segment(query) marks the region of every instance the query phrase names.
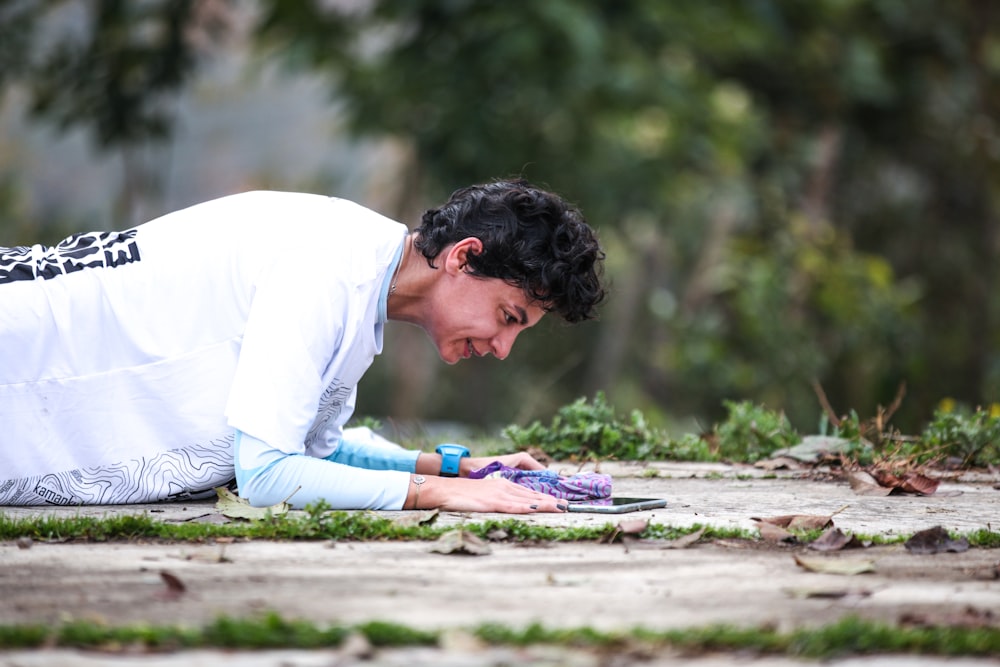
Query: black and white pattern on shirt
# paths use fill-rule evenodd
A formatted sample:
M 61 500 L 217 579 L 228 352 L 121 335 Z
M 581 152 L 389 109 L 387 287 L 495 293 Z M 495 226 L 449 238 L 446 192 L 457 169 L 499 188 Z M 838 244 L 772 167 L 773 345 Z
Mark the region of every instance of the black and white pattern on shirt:
M 324 433 L 330 421 L 340 416 L 353 390 L 352 388 L 345 385 L 338 379 L 334 379 L 324 391 L 320 399 L 316 417 L 305 439 L 306 446 L 313 445 L 319 436 Z
M 227 485 L 234 477 L 233 452 L 233 435 L 206 443 L 163 453 L 153 457 L 129 460 L 113 465 L 72 470 L 27 478 L 0 481 L 0 505 L 22 506 L 29 505 L 95 505 L 143 503 L 194 498 L 213 495 L 214 487 Z
M 122 232 L 96 232 L 77 234 L 66 238 L 54 247 L 37 246 L 19 246 L 11 248 L 0 247 L 0 284 L 28 280 L 47 280 L 92 268 L 112 268 L 140 261 L 140 251 L 135 241 L 136 229 Z

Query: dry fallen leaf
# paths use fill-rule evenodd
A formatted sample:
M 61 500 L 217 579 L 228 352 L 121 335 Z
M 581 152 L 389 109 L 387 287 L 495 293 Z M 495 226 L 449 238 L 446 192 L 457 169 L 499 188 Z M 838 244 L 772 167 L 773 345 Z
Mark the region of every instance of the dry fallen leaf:
M 931 495 L 935 493 L 940 483 L 939 480 L 935 480 L 917 472 L 909 472 L 899 475 L 889 470 L 876 467 L 871 467 L 869 472 L 879 485 L 889 489 L 890 493 L 897 490 L 901 492 L 923 495 Z
M 346 664 L 355 664 L 356 661 L 365 661 L 369 660 L 374 656 L 375 650 L 366 636 L 360 632 L 355 630 L 348 633 L 337 651 L 340 656 L 347 658 Z M 341 664 L 339 660 L 332 664 Z M 283 662 L 280 664 L 288 664 Z
M 796 459 L 786 456 L 779 456 L 774 458 L 757 461 L 754 465 L 754 467 L 769 471 L 781 469 L 796 470 L 806 467 Z
M 707 526 L 704 526 L 697 531 L 673 540 L 666 541 L 661 548 L 668 549 L 677 549 L 686 548 L 698 542 L 707 530 Z
M 934 554 L 945 552 L 963 552 L 969 550 L 969 544 L 967 539 L 952 540 L 945 529 L 941 526 L 936 526 L 932 528 L 917 532 L 904 543 L 906 550 L 911 553 L 919 555 Z
M 762 518 L 751 517 L 753 521 L 766 523 L 784 528 L 808 530 L 824 528 L 832 523 L 832 517 L 819 515 L 783 515 L 781 516 Z
M 648 526 L 648 520 L 644 519 L 632 519 L 621 521 L 618 525 L 619 532 L 626 534 L 641 534 Z
M 768 542 L 779 543 L 793 543 L 797 541 L 796 536 L 783 528 L 774 524 L 757 520 L 757 525 L 762 539 Z
M 809 589 L 787 588 L 783 591 L 791 597 L 795 598 L 810 599 L 840 599 L 850 597 L 857 597 L 861 598 L 868 597 L 873 593 L 869 590 L 865 589 Z
M 647 519 L 632 519 L 621 521 L 613 530 L 605 535 L 600 539 L 600 543 L 614 543 L 620 536 L 627 535 L 639 535 L 647 528 L 649 523 Z
M 410 527 L 416 527 L 422 525 L 430 525 L 435 522 L 439 514 L 439 510 L 433 508 L 433 510 L 414 512 L 409 512 L 400 515 L 392 520 L 393 525 L 401 528 Z
M 487 555 L 491 553 L 490 546 L 471 532 L 460 529 L 455 529 L 442 534 L 438 540 L 428 549 L 434 553 L 462 555 Z
M 932 495 L 937 491 L 940 481 L 928 477 L 922 474 L 914 472 L 910 472 L 905 474 L 902 479 L 901 489 L 905 491 L 922 495 Z
M 848 453 L 853 444 L 850 439 L 828 436 L 813 435 L 803 437 L 799 443 L 790 447 L 778 450 L 772 453 L 773 458 L 783 457 L 788 458 L 811 465 L 819 464 L 825 460 L 838 460 L 841 455 Z
M 287 513 L 291 507 L 286 501 L 267 507 L 253 507 L 244 499 L 234 494 L 224 487 L 215 488 L 218 498 L 216 509 L 226 517 L 253 520 L 262 520 L 268 517 Z
M 160 570 L 160 577 L 166 585 L 166 590 L 159 593 L 157 597 L 166 600 L 176 600 L 186 591 L 186 587 L 180 579 L 175 575 L 165 570 Z
M 694 532 L 672 540 L 640 539 L 634 540 L 631 544 L 640 548 L 649 549 L 681 549 L 686 548 L 698 542 L 708 529 L 704 526 Z
M 811 572 L 844 575 L 855 575 L 875 571 L 875 561 L 867 559 L 821 558 L 806 558 L 794 555 L 795 562 L 801 567 Z
M 868 496 L 887 496 L 892 492 L 893 488 L 880 485 L 876 479 L 870 474 L 864 471 L 850 471 L 847 476 L 851 488 L 857 495 Z
M 900 479 L 895 474 L 888 470 L 877 466 L 868 466 L 867 471 L 876 481 L 881 486 L 891 488 L 896 488 L 900 483 Z
M 808 545 L 808 548 L 819 551 L 837 551 L 850 548 L 862 548 L 865 546 L 856 536 L 844 534 L 839 528 L 832 527 L 827 530 L 818 538 Z
M 741 550 L 748 550 L 754 548 L 752 543 L 748 541 L 740 539 L 728 539 L 722 538 L 713 540 L 714 547 L 715 546 L 726 549 Z

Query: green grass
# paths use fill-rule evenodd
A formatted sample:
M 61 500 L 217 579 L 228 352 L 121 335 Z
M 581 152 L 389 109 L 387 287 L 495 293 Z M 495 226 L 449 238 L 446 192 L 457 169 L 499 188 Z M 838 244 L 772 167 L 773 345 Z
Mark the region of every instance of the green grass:
M 712 627 L 700 630 L 679 630 L 662 633 L 659 638 L 673 646 L 690 650 L 753 650 L 763 653 L 774 653 L 819 659 L 826 659 L 851 655 L 869 655 L 882 653 L 962 656 L 993 656 L 1000 652 L 1000 628 L 970 628 L 946 626 L 930 627 L 902 627 L 851 617 L 847 617 L 834 623 L 817 628 L 801 629 L 788 633 L 781 633 L 768 629 L 739 629 L 724 627 Z
M 276 516 L 266 520 L 225 524 L 167 523 L 144 514 L 97 517 L 82 516 L 60 517 L 47 516 L 15 517 L 0 512 L 0 540 L 13 540 L 26 537 L 42 542 L 133 542 L 140 541 L 200 542 L 223 538 L 238 539 L 368 541 L 389 540 L 432 541 L 453 528 L 430 525 L 411 526 L 401 525 L 386 517 L 365 512 L 329 512 L 314 508 L 307 512 Z M 532 524 L 516 518 L 465 523 L 461 527 L 484 539 L 490 539 L 501 532 L 505 534 L 503 541 L 522 542 L 588 542 L 599 541 L 615 531 L 618 520 L 592 526 L 549 526 Z M 642 534 L 642 538 L 672 540 L 696 531 L 703 526 L 680 527 L 651 523 Z M 707 527 L 704 539 L 758 539 L 758 531 L 736 528 Z M 982 529 L 963 535 L 974 548 L 1000 548 L 1000 532 Z M 877 545 L 903 543 L 910 535 L 885 536 L 857 534 L 859 540 Z M 818 538 L 822 530 L 793 531 L 802 544 Z
M 399 540 L 434 540 L 453 528 L 429 525 L 402 526 L 385 517 L 363 512 L 337 512 L 282 515 L 264 521 L 212 524 L 168 523 L 159 521 L 146 514 L 100 517 L 75 516 L 71 517 L 12 517 L 0 512 L 0 541 L 27 537 L 40 541 L 63 541 L 110 542 L 154 540 L 159 541 L 196 542 L 223 538 L 282 540 L 327 540 L 350 541 Z M 462 528 L 484 538 L 504 532 L 508 541 L 522 542 L 527 541 L 582 542 L 599 540 L 614 530 L 617 522 L 585 527 L 559 527 L 531 524 L 515 518 L 462 524 Z M 673 539 L 698 529 L 652 525 L 643 533 L 643 537 Z M 706 536 L 721 538 L 752 538 L 753 534 L 746 530 L 713 528 L 706 532 Z
M 965 536 L 968 539 L 970 546 L 981 548 L 1000 548 L 1000 532 L 983 529 L 972 532 Z
M 612 633 L 587 628 L 551 629 L 535 624 L 519 629 L 496 624 L 485 624 L 473 629 L 473 634 L 489 644 L 509 646 L 555 645 L 606 650 L 624 646 L 673 647 L 689 652 L 732 651 L 822 659 L 854 655 L 907 654 L 954 656 L 991 656 L 1000 654 L 1000 628 L 971 628 L 951 626 L 899 627 L 849 616 L 829 625 L 783 633 L 767 627 L 745 628 L 718 626 L 660 631 L 644 628 Z M 172 651 L 195 648 L 258 649 L 310 649 L 339 646 L 352 631 L 364 635 L 374 647 L 438 646 L 441 634 L 386 622 L 374 621 L 356 626 L 319 626 L 306 621 L 285 619 L 274 612 L 257 618 L 236 619 L 223 617 L 201 628 L 141 625 L 110 627 L 89 621 L 72 621 L 53 627 L 34 625 L 0 626 L 0 650 L 64 647 L 78 649 Z
M 267 520 L 248 522 L 235 522 L 222 525 L 190 523 L 168 523 L 156 520 L 147 514 L 125 515 L 102 517 L 40 517 L 16 518 L 0 513 L 0 540 L 24 537 L 45 541 L 83 540 L 93 542 L 151 540 L 198 541 L 222 537 L 285 540 L 313 539 L 358 540 L 385 539 L 435 539 L 443 530 L 428 526 L 400 526 L 385 518 L 363 513 L 334 512 L 317 516 L 313 515 L 277 516 Z

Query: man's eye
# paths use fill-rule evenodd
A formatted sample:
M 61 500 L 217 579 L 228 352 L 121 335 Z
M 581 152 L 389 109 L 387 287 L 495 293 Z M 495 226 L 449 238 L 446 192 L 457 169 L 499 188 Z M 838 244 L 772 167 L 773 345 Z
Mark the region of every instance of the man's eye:
M 509 313 L 505 312 L 504 314 L 505 316 L 505 320 L 507 324 L 512 324 L 517 322 L 517 318 L 516 318 L 512 315 Z

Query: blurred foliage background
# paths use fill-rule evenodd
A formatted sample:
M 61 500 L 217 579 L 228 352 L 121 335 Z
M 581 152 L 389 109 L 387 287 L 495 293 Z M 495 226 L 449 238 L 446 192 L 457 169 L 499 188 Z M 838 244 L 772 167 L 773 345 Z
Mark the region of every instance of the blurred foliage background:
M 795 426 L 809 433 L 823 412 L 815 388 L 820 386 L 834 411 L 873 414 L 907 387 L 894 421 L 903 431 L 920 429 L 943 397 L 971 406 L 993 403 L 1000 385 L 1000 300 L 996 299 L 1000 182 L 1000 6 L 988 0 L 356 0 L 5 0 L 0 12 L 0 246 L 53 241 L 72 231 L 127 227 L 192 202 L 257 187 L 318 191 L 353 198 L 409 224 L 457 187 L 499 176 L 523 175 L 574 200 L 602 236 L 612 293 L 599 322 L 570 327 L 549 321 L 522 337 L 507 363 L 479 359 L 444 368 L 419 332 L 396 326 L 360 393 L 358 413 L 402 418 L 451 419 L 486 426 L 546 417 L 568 402 L 601 391 L 622 410 L 639 409 L 663 426 L 708 428 L 729 400 L 747 400 L 784 411 Z

